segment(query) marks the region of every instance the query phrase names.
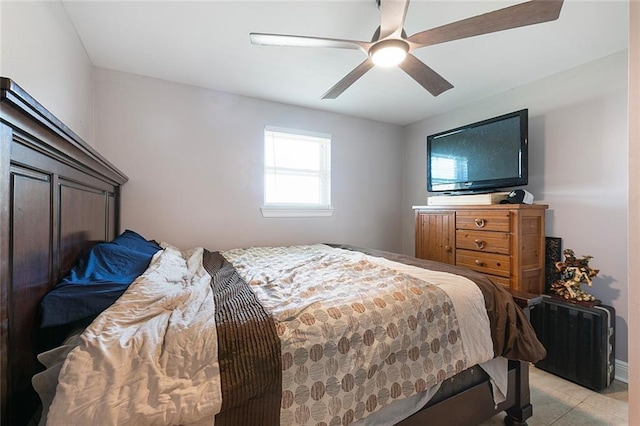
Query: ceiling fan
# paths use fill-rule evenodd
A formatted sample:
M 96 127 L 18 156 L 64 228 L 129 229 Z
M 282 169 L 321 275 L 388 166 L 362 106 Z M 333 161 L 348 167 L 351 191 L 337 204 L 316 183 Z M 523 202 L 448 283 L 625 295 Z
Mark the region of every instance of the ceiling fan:
M 556 20 L 559 16 L 564 0 L 533 0 L 423 31 L 407 37 L 403 27 L 410 0 L 376 0 L 381 10 L 381 23 L 373 35 L 371 42 L 320 37 L 259 33 L 250 33 L 251 42 L 257 45 L 307 47 L 324 47 L 360 50 L 368 55 L 367 59 L 355 68 L 323 95 L 321 99 L 335 99 L 374 66 L 398 66 L 434 96 L 453 88 L 452 84 L 428 66 L 410 53 L 414 50 L 433 45 L 489 33 L 541 23 Z

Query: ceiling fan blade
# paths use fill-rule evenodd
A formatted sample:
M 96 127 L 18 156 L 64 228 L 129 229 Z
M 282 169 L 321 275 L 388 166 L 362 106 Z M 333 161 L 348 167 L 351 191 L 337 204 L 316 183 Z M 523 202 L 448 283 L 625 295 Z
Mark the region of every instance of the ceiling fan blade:
M 367 52 L 372 43 L 368 42 L 353 40 L 338 39 L 318 37 L 290 35 L 259 33 L 250 33 L 251 43 L 256 45 L 279 46 L 304 47 L 326 47 L 330 48 L 357 49 L 363 50 Z
M 412 35 L 406 40 L 421 45 L 416 47 L 423 47 L 484 34 L 530 25 L 551 21 L 558 19 L 564 0 L 534 0 L 519 4 L 448 24 Z
M 434 96 L 437 96 L 453 87 L 454 86 L 436 72 L 410 53 L 398 66 Z
M 409 4 L 409 0 L 381 0 L 380 6 L 381 12 L 381 22 L 379 38 L 381 40 L 390 36 L 399 37 L 402 32 Z
M 335 99 L 374 66 L 373 62 L 369 57 L 363 62 L 361 63 L 330 89 L 323 95 L 322 94 L 322 99 Z

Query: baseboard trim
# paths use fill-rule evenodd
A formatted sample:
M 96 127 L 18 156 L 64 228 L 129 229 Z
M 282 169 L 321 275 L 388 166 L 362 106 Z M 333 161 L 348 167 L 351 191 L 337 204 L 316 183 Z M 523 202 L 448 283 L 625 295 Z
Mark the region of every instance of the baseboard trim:
M 617 359 L 615 361 L 615 379 L 628 384 L 628 363 Z

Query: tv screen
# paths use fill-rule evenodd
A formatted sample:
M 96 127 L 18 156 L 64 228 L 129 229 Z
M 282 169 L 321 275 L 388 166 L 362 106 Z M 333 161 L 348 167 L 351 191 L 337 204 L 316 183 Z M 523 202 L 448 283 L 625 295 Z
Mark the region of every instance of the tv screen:
M 528 109 L 518 111 L 474 123 L 436 134 L 427 137 L 427 188 L 429 192 L 446 192 L 457 193 L 486 192 L 528 184 Z

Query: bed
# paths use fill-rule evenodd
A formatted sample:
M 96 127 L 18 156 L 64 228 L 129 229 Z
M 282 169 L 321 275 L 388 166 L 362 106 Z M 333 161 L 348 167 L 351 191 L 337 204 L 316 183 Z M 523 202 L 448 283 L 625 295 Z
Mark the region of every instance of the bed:
M 50 347 L 54 336 L 39 329 L 40 319 L 38 308 L 41 299 L 72 270 L 78 259 L 99 243 L 113 240 L 120 234 L 119 217 L 120 190 L 127 178 L 9 79 L 2 79 L 1 117 L 2 187 L 2 207 L 0 217 L 2 241 L 1 334 L 2 421 L 8 424 L 26 424 L 42 406 L 31 384 L 31 378 L 45 368 L 37 362 L 37 354 Z M 505 358 L 506 399 L 496 404 L 489 376 L 480 369 L 452 360 L 437 379 L 439 388 L 415 414 L 396 422 L 401 426 L 436 424 L 446 418 L 447 424 L 476 424 L 502 411 L 507 411 L 506 423 L 523 425 L 532 412 L 529 397 L 527 361 L 542 355 L 534 336 L 526 333 L 528 325 L 526 318 L 507 293 L 499 289 L 488 296 L 487 289 L 495 286 L 479 274 L 444 265 L 430 264 L 408 256 L 348 246 L 320 245 L 312 248 L 295 248 L 300 252 L 311 250 L 331 257 L 336 253 L 374 270 L 427 267 L 440 273 L 462 275 L 487 287 L 482 292 L 486 306 L 506 302 L 488 320 L 496 335 L 508 336 L 499 343 L 492 341 L 494 351 Z M 300 398 L 309 401 L 309 391 L 315 396 L 327 393 L 327 389 L 311 388 L 306 394 L 289 394 L 282 382 L 306 381 L 306 370 L 298 368 L 293 376 L 276 372 L 301 360 L 294 351 L 290 356 L 284 352 L 266 356 L 269 365 L 250 378 L 251 386 L 272 383 L 271 390 L 249 398 L 226 388 L 220 401 L 222 413 L 214 419 L 218 424 L 270 424 L 307 423 L 320 405 L 327 406 L 318 396 L 313 414 L 308 404 L 298 403 Z M 265 273 L 241 259 L 259 255 L 252 251 L 216 253 L 203 250 L 180 251 L 166 244 L 143 275 L 159 263 L 168 262 L 171 254 L 185 259 L 198 253 L 196 264 L 208 271 L 209 277 L 238 275 L 245 284 L 253 282 L 252 277 Z M 354 408 L 331 414 L 327 423 L 321 415 L 314 424 L 356 424 L 365 412 L 374 412 L 384 404 L 381 399 L 363 397 L 361 390 Z M 416 376 L 408 387 L 403 382 L 388 391 L 395 396 L 421 394 L 430 385 Z M 278 310 L 271 305 L 266 310 L 259 300 L 260 312 L 277 337 L 264 345 L 279 345 L 281 318 L 276 321 L 267 313 Z M 338 388 L 364 388 L 365 376 L 377 374 L 370 368 L 364 372 L 338 384 Z M 230 377 L 252 368 L 230 366 L 222 354 L 216 368 Z M 245 323 L 242 311 L 231 302 L 215 321 L 225 323 L 224 316 L 239 315 L 239 323 Z M 128 297 L 136 291 L 128 291 L 89 326 L 90 330 Z M 403 359 L 418 357 L 420 349 L 409 344 L 402 353 Z M 454 344 L 460 332 L 448 330 L 443 345 Z M 338 339 L 336 346 L 339 353 L 354 342 Z M 413 365 L 399 370 L 402 376 L 411 376 Z M 224 340 L 227 332 L 220 328 L 214 332 L 219 340 Z M 239 293 L 251 295 L 261 290 L 243 288 Z M 278 248 L 273 248 L 276 258 L 288 257 Z M 288 331 L 291 336 L 300 336 L 301 331 L 294 327 Z M 270 332 L 257 331 L 254 339 L 259 340 Z M 291 414 L 282 415 L 284 405 L 292 408 Z M 228 337 L 237 343 L 252 340 Z M 397 360 L 385 353 L 382 361 Z M 368 307 L 351 304 L 356 311 Z M 315 320 L 302 316 L 304 324 Z M 377 340 L 372 329 L 369 341 Z M 217 297 L 216 306 L 226 305 Z M 130 289 L 139 288 L 137 279 Z M 450 304 L 440 301 L 447 311 Z M 403 279 L 415 282 L 407 274 Z M 363 333 L 359 340 L 368 340 Z

